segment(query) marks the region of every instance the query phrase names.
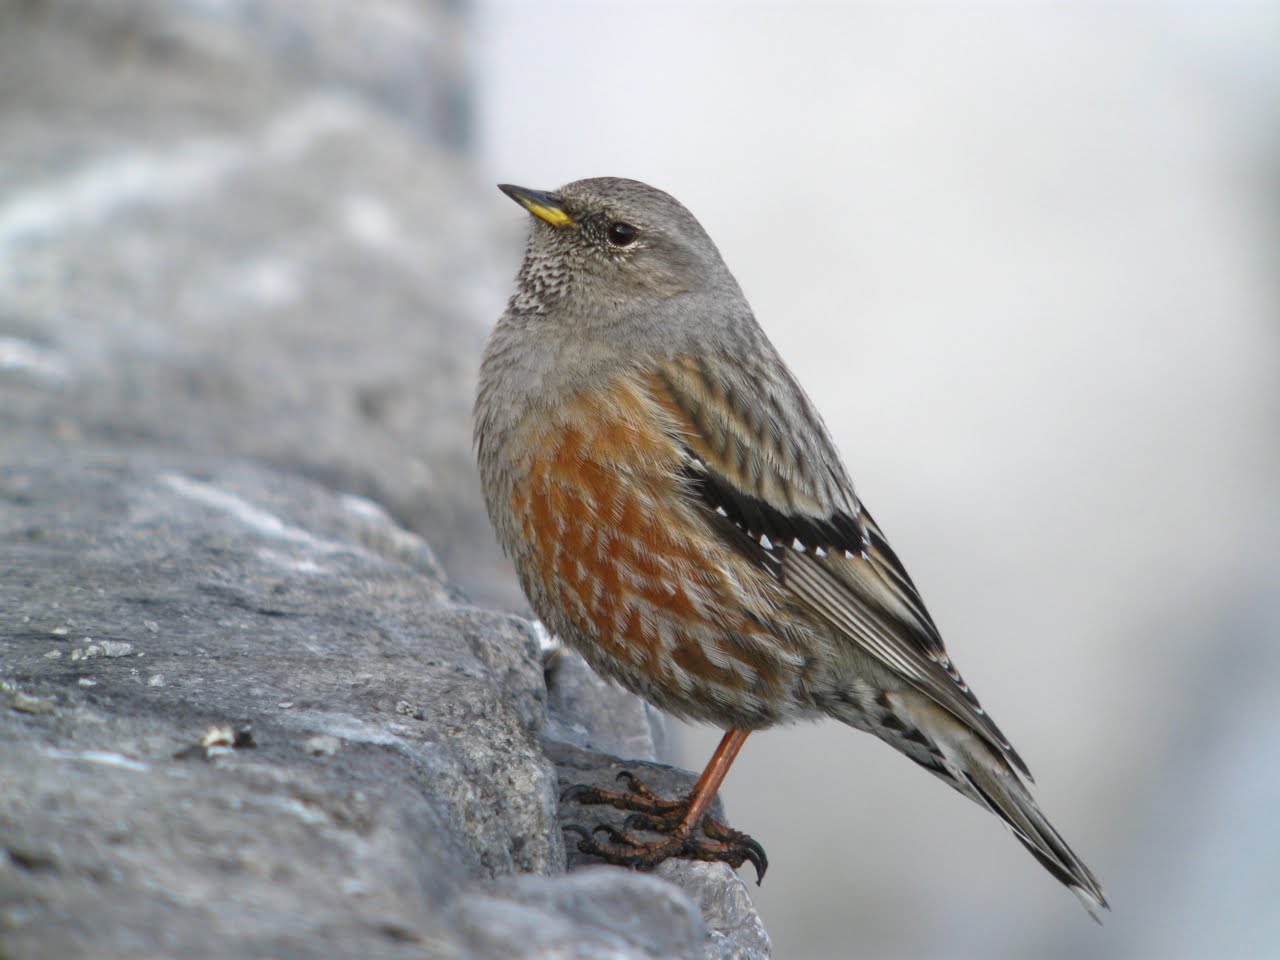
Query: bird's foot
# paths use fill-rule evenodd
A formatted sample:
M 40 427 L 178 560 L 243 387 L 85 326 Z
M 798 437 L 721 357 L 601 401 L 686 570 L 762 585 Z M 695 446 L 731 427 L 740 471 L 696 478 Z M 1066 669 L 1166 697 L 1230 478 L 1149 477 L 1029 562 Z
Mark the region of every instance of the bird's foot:
M 626 792 L 612 791 L 581 785 L 570 788 L 562 797 L 584 805 L 606 804 L 630 812 L 621 831 L 607 824 L 589 830 L 579 825 L 567 825 L 564 829 L 579 836 L 577 850 L 614 864 L 647 870 L 668 859 L 675 858 L 727 863 L 735 869 L 748 861 L 756 868 L 758 885 L 769 865 L 763 847 L 751 837 L 705 814 L 696 826 L 686 826 L 684 822 L 691 798 L 669 800 L 660 798 L 635 776 L 625 771 L 618 776 L 629 788 Z M 643 840 L 634 831 L 663 835 L 659 840 Z
M 570 800 L 583 805 L 608 805 L 631 813 L 647 815 L 656 823 L 670 824 L 669 826 L 652 828 L 657 832 L 672 833 L 687 813 L 691 798 L 663 799 L 656 794 L 642 781 L 629 771 L 624 770 L 617 775 L 617 779 L 626 785 L 626 791 L 612 791 L 581 784 L 570 787 L 561 796 L 562 801 Z
M 628 830 L 620 830 L 609 825 L 600 825 L 591 830 L 579 825 L 565 825 L 564 830 L 578 835 L 577 850 L 600 858 L 609 863 L 648 871 L 666 860 L 674 858 L 726 863 L 735 869 L 750 861 L 757 871 L 757 885 L 761 881 L 768 865 L 767 857 L 761 845 L 751 837 L 713 820 L 702 822 L 702 836 L 675 834 L 651 841 L 644 840 Z M 636 829 L 646 829 L 636 823 Z

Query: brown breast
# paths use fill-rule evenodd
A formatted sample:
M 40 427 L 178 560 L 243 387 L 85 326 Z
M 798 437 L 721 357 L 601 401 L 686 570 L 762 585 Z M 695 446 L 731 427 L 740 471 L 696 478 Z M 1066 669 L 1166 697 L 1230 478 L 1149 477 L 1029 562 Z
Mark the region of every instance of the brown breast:
M 681 452 L 667 415 L 644 385 L 620 377 L 608 388 L 565 404 L 555 427 L 525 437 L 526 463 L 511 493 L 511 506 L 523 544 L 516 558 L 552 610 L 538 610 L 545 620 L 571 626 L 571 641 L 626 685 L 636 687 L 631 675 L 638 671 L 673 696 L 683 692 L 732 696 L 773 693 L 797 653 L 761 625 L 758 608 L 770 605 L 771 582 L 713 533 L 701 506 L 691 501 L 681 485 Z

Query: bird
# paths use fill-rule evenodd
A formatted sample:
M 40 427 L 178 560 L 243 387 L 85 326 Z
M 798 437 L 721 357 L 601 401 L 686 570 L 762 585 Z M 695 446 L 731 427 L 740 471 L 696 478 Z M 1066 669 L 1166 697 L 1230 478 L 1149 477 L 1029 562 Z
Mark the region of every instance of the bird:
M 730 767 L 751 732 L 798 720 L 831 718 L 879 738 L 997 817 L 1048 872 L 1075 893 L 1096 921 L 1108 904 L 1098 880 L 1046 818 L 1030 792 L 1030 770 L 963 679 L 907 570 L 859 497 L 822 418 L 767 336 L 713 241 L 697 219 L 670 194 L 634 179 L 602 177 L 574 181 L 552 192 L 501 183 L 498 188 L 530 214 L 531 228 L 514 292 L 483 348 L 474 413 L 474 443 L 486 510 L 535 615 L 595 670 L 674 717 L 713 724 L 727 731 L 688 797 L 663 799 L 632 774 L 621 774 L 626 790 L 573 787 L 574 800 L 631 811 L 622 828 L 572 826 L 580 850 L 616 864 L 648 869 L 671 857 L 754 864 L 759 882 L 769 862 L 760 843 L 706 814 Z

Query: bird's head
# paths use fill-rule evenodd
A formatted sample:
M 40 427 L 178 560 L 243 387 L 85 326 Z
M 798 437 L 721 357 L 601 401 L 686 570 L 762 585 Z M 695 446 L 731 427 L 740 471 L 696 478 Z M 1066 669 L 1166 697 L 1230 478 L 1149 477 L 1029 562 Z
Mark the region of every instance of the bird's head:
M 634 180 L 607 177 L 578 180 L 552 193 L 505 184 L 499 188 L 534 216 L 521 280 L 530 288 L 524 292 L 552 300 L 566 297 L 598 314 L 650 309 L 681 295 L 714 294 L 728 287 L 737 295 L 737 287 L 708 234 L 683 205 L 663 191 Z

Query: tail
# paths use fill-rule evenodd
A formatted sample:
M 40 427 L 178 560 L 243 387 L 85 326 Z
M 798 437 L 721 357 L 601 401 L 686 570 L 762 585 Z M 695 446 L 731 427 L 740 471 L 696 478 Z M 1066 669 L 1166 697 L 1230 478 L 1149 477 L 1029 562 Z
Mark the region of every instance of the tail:
M 942 779 L 998 816 L 1042 866 L 1073 892 L 1093 919 L 1101 924 L 1100 910 L 1110 909 L 1099 883 L 1093 874 L 1068 845 L 1038 806 L 1024 783 L 1001 757 L 996 757 L 984 744 L 978 743 L 973 753 L 987 756 L 967 755 L 965 750 L 955 751 L 961 760 Z
M 876 703 L 885 711 L 873 718 L 864 713 L 836 718 L 877 735 L 957 790 L 995 814 L 1048 872 L 1072 891 L 1093 919 L 1100 923 L 1100 910 L 1110 909 L 1099 882 L 1044 815 L 1008 759 L 956 717 L 915 691 L 904 690 L 881 694 Z

